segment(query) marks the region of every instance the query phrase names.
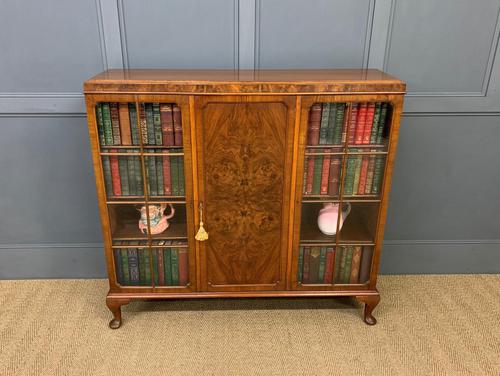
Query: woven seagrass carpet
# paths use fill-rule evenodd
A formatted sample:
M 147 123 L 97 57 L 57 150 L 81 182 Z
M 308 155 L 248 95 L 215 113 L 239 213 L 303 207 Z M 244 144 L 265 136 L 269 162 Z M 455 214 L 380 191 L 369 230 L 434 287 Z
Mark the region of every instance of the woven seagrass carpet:
M 361 307 L 349 299 L 271 299 L 135 302 L 123 308 L 124 323 L 119 330 L 110 330 L 107 325 L 111 315 L 104 304 L 107 282 L 103 280 L 50 280 L 0 281 L 0 375 L 197 375 L 500 375 L 500 275 L 445 275 L 441 276 L 381 276 L 378 284 L 383 298 L 374 313 L 379 323 L 373 327 L 366 326 L 361 319 Z

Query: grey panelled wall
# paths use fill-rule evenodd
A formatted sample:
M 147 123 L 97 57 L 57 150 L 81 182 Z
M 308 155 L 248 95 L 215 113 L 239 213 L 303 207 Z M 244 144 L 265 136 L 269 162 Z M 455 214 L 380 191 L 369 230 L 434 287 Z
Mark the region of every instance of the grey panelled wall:
M 23 0 L 9 2 L 0 0 L 0 130 L 0 278 L 24 278 L 105 277 L 105 268 L 81 86 L 84 79 L 109 67 L 299 68 L 316 67 L 370 67 L 384 69 L 408 81 L 408 90 L 395 169 L 381 269 L 382 273 L 417 273 L 500 272 L 500 228 L 496 215 L 500 210 L 500 174 L 494 172 L 500 162 L 500 73 L 499 22 L 500 0 L 469 1 L 443 0 L 239 0 L 158 0 L 143 2 L 128 0 L 47 1 Z

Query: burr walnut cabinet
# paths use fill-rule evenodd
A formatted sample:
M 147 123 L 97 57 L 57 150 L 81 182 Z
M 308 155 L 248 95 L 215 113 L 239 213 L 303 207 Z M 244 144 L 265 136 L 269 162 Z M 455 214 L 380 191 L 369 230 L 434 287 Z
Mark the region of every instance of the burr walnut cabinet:
M 110 328 L 121 326 L 121 306 L 135 300 L 196 298 L 275 297 L 322 297 L 353 296 L 364 304 L 364 320 L 368 325 L 377 323 L 372 313 L 380 298 L 376 285 L 393 165 L 406 83 L 378 70 L 108 70 L 84 82 L 89 129 L 110 287 L 106 302 L 113 315 Z M 320 212 L 328 231 L 320 230 L 318 219 Z

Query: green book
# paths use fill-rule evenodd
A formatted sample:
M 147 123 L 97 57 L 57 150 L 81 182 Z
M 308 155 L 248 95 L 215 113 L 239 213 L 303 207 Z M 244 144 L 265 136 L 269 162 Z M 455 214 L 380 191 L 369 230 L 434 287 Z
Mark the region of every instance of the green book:
M 127 157 L 125 156 L 118 156 L 119 168 L 121 187 L 122 191 L 122 195 L 127 196 L 125 195 L 130 195 L 129 188 L 128 167 L 127 161 Z
M 356 162 L 356 156 L 354 155 L 349 155 L 347 158 L 346 172 L 344 184 L 344 189 L 343 194 L 346 195 L 352 195 L 353 191 L 354 176 L 355 172 Z M 351 150 L 356 152 L 356 149 Z
M 158 252 L 157 254 L 158 249 L 154 248 L 152 249 L 153 257 L 153 269 L 152 273 L 153 275 L 154 285 L 157 286 L 159 285 L 159 269 L 158 256 Z
M 130 283 L 130 276 L 128 260 L 128 252 L 126 248 L 121 248 L 120 250 L 121 256 L 123 275 L 123 280 L 121 284 L 124 285 L 129 285 Z
M 103 121 L 104 131 L 105 145 L 113 145 L 113 134 L 112 129 L 111 114 L 110 107 L 109 103 L 102 103 L 102 111 Z
M 152 285 L 151 270 L 151 250 L 152 249 L 148 248 L 147 249 L 143 249 L 142 252 L 144 255 L 144 271 L 145 271 L 144 275 L 143 284 L 148 286 Z
M 336 126 L 337 126 L 336 121 L 337 108 L 338 104 L 336 103 L 331 103 L 330 106 L 329 116 L 327 130 L 326 140 L 325 144 L 333 144 L 334 135 Z
M 156 166 L 157 180 L 157 187 L 158 195 L 164 195 L 164 187 L 163 166 L 163 156 L 156 156 L 155 159 Z M 157 149 L 155 153 L 161 153 L 162 151 L 161 149 Z
M 179 194 L 180 196 L 184 196 L 185 194 L 185 185 L 184 166 L 184 161 L 183 157 L 179 157 L 178 160 L 178 170 L 179 190 Z
M 313 183 L 312 195 L 319 195 L 321 191 L 322 168 L 323 162 L 323 156 L 315 156 L 314 159 Z
M 104 126 L 103 117 L 102 106 L 101 102 L 96 105 L 96 115 L 97 125 L 98 131 L 99 141 L 101 145 L 106 145 L 105 141 Z
M 179 183 L 179 175 L 178 164 L 179 157 L 170 157 L 170 169 L 171 181 L 172 195 L 175 196 L 180 196 Z
M 375 106 L 373 124 L 370 139 L 370 143 L 375 145 L 377 141 L 378 131 L 380 123 L 381 107 L 381 103 L 376 101 Z
M 322 113 L 320 127 L 319 144 L 326 144 L 327 142 L 328 127 L 330 108 L 331 107 L 329 103 L 323 103 L 322 106 Z
M 135 168 L 136 164 L 134 160 L 134 159 L 138 158 L 134 156 L 126 156 L 127 162 L 128 184 L 129 195 L 137 195 L 137 189 L 136 185 L 137 185 Z
M 356 155 L 355 158 L 356 158 L 355 165 L 353 184 L 353 193 L 351 194 L 355 195 L 358 194 L 358 190 L 360 177 L 362 161 L 362 156 L 360 155 Z
M 156 145 L 162 145 L 162 128 L 159 103 L 153 103 L 152 107 L 153 109 L 153 121 L 154 127 L 155 141 Z
M 303 265 L 304 251 L 304 247 L 302 246 L 299 247 L 298 266 L 298 273 L 297 278 L 298 282 L 302 282 L 303 272 Z
M 156 196 L 158 195 L 157 186 L 157 179 L 156 166 L 155 157 L 153 156 L 149 156 L 147 157 L 146 158 L 147 170 L 148 186 L 149 192 L 149 196 Z
M 335 258 L 334 277 L 334 283 L 340 283 L 340 267 L 342 262 L 342 258 L 345 250 L 344 247 L 337 247 L 335 251 L 336 253 Z
M 376 144 L 381 144 L 383 140 L 384 129 L 386 125 L 388 114 L 388 104 L 386 103 L 382 103 L 381 106 L 380 118 L 377 133 Z
M 134 167 L 134 175 L 136 191 L 136 194 L 140 196 L 144 195 L 143 177 L 142 172 L 142 168 L 141 161 L 139 157 L 133 157 Z
M 123 283 L 123 266 L 121 258 L 121 253 L 119 248 L 113 248 L 114 260 L 115 269 L 116 273 L 116 278 L 118 283 L 121 284 Z M 122 243 L 121 242 L 117 242 L 117 245 Z
M 164 248 L 164 271 L 165 285 L 172 285 L 172 280 L 171 259 L 171 248 Z
M 345 109 L 345 103 L 337 103 L 337 108 L 335 122 L 335 126 L 333 138 L 332 144 L 339 145 L 342 143 L 342 134 L 344 130 L 343 127 L 344 123 Z
M 146 283 L 146 275 L 145 268 L 146 264 L 145 259 L 145 254 L 146 250 L 144 249 L 140 249 L 138 250 L 139 270 L 139 284 L 141 285 L 145 285 Z
M 379 194 L 381 190 L 381 185 L 384 167 L 384 156 L 382 155 L 377 155 L 375 160 L 375 164 L 373 176 L 373 181 L 371 190 L 371 194 Z
M 135 145 L 139 145 L 140 143 L 140 139 L 138 126 L 137 115 L 137 111 L 134 103 L 130 103 L 128 104 L 129 108 L 129 113 L 131 132 L 132 144 Z
M 171 260 L 172 280 L 172 285 L 176 286 L 179 285 L 179 258 L 178 249 L 176 248 L 171 248 Z
M 319 272 L 320 258 L 321 252 L 320 247 L 311 247 L 311 249 L 309 259 L 309 281 L 312 283 L 317 283 L 321 282 L 319 279 Z
M 351 270 L 352 261 L 354 248 L 353 246 L 349 246 L 348 245 L 346 254 L 344 271 L 342 277 L 342 283 L 349 283 L 350 280 Z
M 148 145 L 155 145 L 156 141 L 155 136 L 155 130 L 153 112 L 153 107 L 152 103 L 146 103 L 145 105 L 146 117 L 147 137 L 148 137 L 147 142 Z
M 102 157 L 102 163 L 104 179 L 106 192 L 108 196 L 113 195 L 112 186 L 111 166 L 110 163 L 109 156 L 105 155 L 103 156 Z
M 324 281 L 325 270 L 326 266 L 326 258 L 327 248 L 325 247 L 321 247 L 320 254 L 319 271 L 318 275 L 319 281 L 320 283 Z

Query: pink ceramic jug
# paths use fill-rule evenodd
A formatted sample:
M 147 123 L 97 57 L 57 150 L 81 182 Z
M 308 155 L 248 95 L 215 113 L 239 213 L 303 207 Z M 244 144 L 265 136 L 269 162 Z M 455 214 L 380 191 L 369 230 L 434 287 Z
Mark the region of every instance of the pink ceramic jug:
M 142 206 L 139 210 L 141 214 L 138 225 L 141 232 L 146 234 L 148 230 L 148 217 L 149 215 L 150 229 L 152 235 L 161 233 L 166 230 L 169 226 L 168 219 L 170 219 L 174 216 L 175 212 L 174 207 L 170 204 L 165 204 L 157 205 L 151 204 L 147 206 Z M 164 215 L 164 211 L 166 210 L 167 206 L 170 207 L 171 213 L 168 215 Z
M 323 207 L 320 211 L 318 217 L 317 223 L 320 230 L 323 234 L 328 235 L 335 235 L 337 231 L 337 224 L 339 207 L 339 203 L 324 203 Z M 342 227 L 344 222 L 349 214 L 351 210 L 351 204 L 346 202 L 346 209 L 341 213 L 340 218 L 340 223 L 338 228 L 339 232 Z

